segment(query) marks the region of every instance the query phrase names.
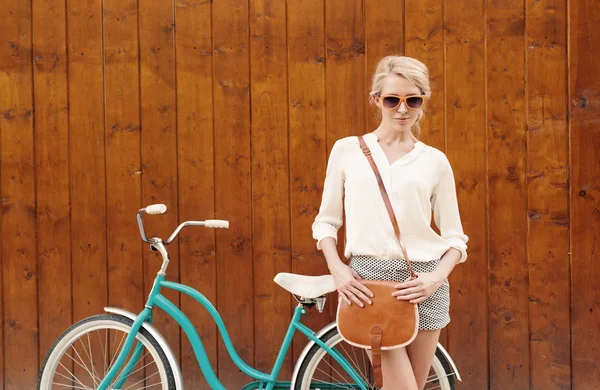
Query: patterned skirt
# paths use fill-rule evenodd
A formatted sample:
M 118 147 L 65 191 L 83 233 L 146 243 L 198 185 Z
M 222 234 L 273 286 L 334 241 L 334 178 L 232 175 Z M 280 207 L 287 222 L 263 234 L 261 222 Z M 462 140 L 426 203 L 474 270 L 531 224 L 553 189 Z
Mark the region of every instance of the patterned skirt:
M 390 260 L 385 260 L 367 256 L 352 256 L 349 266 L 357 272 L 363 279 L 374 280 L 401 281 L 406 281 L 410 275 L 407 264 L 404 259 Z M 439 289 L 419 305 L 419 330 L 432 330 L 444 328 L 450 321 L 449 308 L 450 304 L 449 287 L 448 279 L 446 280 Z M 424 262 L 412 262 L 413 270 L 418 273 L 423 273 L 432 272 L 440 262 L 440 259 Z

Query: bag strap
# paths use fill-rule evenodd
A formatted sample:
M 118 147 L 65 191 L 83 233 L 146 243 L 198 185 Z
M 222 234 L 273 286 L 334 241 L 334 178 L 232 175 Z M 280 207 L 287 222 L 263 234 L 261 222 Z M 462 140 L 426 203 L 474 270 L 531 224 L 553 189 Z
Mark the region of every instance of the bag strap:
M 378 325 L 374 325 L 370 330 L 372 361 L 373 376 L 375 381 L 375 385 L 378 389 L 383 387 L 383 381 L 381 363 L 381 344 L 383 335 L 383 331 Z
M 370 150 L 366 144 L 362 136 L 358 136 L 360 146 L 370 165 L 376 177 L 382 197 L 384 201 L 387 211 L 395 232 L 396 237 L 401 248 L 404 257 L 407 263 L 410 273 L 411 279 L 415 278 L 417 277 L 413 270 L 412 265 L 408 257 L 403 241 L 402 241 L 400 229 L 393 209 L 379 171 L 375 163 Z

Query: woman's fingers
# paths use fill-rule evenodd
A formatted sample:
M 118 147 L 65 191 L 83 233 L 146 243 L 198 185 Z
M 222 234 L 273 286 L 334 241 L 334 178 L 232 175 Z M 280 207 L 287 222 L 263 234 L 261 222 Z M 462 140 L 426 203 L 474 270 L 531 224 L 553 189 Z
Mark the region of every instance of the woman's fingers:
M 347 296 L 342 290 L 338 290 L 338 293 L 341 298 L 346 304 L 351 305 L 351 301 L 349 300 Z
M 355 280 L 352 284 L 352 286 L 358 289 L 364 294 L 372 298 L 374 295 L 366 286 L 359 281 Z
M 363 302 L 365 302 L 370 305 L 371 304 L 372 304 L 371 300 L 356 286 L 351 286 L 351 290 L 354 295 L 359 297 Z
M 424 297 L 426 298 L 423 294 L 419 293 L 415 293 L 413 294 L 402 296 L 398 296 L 397 299 L 400 300 L 415 300 Z
M 404 296 L 410 294 L 418 293 L 421 292 L 425 292 L 425 290 L 417 287 L 412 287 L 414 288 L 408 288 L 400 290 L 398 290 L 392 293 L 392 296 Z

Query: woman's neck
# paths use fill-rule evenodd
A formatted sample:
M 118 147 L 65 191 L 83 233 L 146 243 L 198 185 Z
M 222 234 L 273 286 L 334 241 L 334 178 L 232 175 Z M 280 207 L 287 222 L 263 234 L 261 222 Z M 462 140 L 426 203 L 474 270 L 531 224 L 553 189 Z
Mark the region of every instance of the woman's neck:
M 373 133 L 377 136 L 379 142 L 387 145 L 400 144 L 412 146 L 418 141 L 413 135 L 410 130 L 405 130 L 401 131 L 388 129 L 380 125 Z

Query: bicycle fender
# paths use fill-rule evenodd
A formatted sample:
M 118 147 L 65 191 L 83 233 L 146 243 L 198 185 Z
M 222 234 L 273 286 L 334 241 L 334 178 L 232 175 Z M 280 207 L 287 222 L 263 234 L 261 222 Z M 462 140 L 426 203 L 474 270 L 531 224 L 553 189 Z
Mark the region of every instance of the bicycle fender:
M 170 347 L 164 338 L 152 324 L 146 322 L 141 326 L 145 329 L 153 336 L 163 350 L 171 366 L 173 372 L 176 388 L 178 390 L 183 390 L 183 383 L 181 371 L 176 359 Z M 104 307 L 105 312 L 120 315 L 135 321 L 137 315 L 125 310 L 113 307 Z
M 455 374 L 457 379 L 461 382 L 462 382 L 459 372 L 455 364 L 448 353 L 443 346 L 439 343 L 438 343 L 437 347 L 442 353 L 452 368 L 452 369 Z

